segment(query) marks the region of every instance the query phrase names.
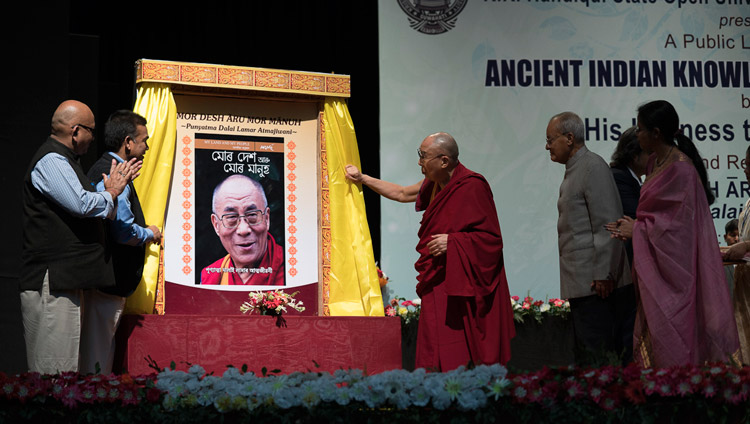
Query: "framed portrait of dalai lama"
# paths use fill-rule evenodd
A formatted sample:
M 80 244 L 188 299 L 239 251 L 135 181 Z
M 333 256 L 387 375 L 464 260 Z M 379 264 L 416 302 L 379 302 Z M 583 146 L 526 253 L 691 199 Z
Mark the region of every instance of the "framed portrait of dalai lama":
M 149 187 L 160 187 L 161 196 L 166 198 L 162 247 L 146 258 L 147 265 L 159 261 L 154 293 L 150 285 L 144 286 L 144 295 L 155 297 L 155 312 L 163 314 L 240 314 L 239 307 L 250 292 L 276 290 L 298 293 L 296 298 L 306 304 L 305 315 L 327 314 L 332 248 L 328 154 L 325 134 L 329 133 L 326 105 L 350 97 L 349 76 L 319 73 L 141 59 L 136 64 L 136 82 L 139 98 L 149 103 L 137 103 L 149 120 L 153 137 L 163 141 L 149 152 L 151 169 L 163 169 L 159 181 L 147 181 Z M 165 145 L 175 150 L 173 155 L 162 149 Z
M 177 106 L 177 148 L 166 225 L 170 230 L 165 241 L 165 279 L 173 283 L 215 290 L 242 290 L 300 286 L 318 281 L 318 109 L 317 104 L 266 100 L 215 98 L 177 95 L 175 99 Z

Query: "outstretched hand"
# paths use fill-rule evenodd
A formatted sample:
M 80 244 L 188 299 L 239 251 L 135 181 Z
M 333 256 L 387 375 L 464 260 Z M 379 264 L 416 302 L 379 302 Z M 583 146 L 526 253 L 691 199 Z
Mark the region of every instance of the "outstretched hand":
M 356 183 L 363 184 L 364 180 L 363 175 L 357 167 L 353 165 L 347 165 L 345 168 L 345 174 L 347 179 Z
M 161 243 L 163 235 L 162 234 L 158 227 L 154 225 L 149 225 L 147 228 L 151 230 L 154 235 L 153 239 L 150 241 L 154 244 L 158 245 Z

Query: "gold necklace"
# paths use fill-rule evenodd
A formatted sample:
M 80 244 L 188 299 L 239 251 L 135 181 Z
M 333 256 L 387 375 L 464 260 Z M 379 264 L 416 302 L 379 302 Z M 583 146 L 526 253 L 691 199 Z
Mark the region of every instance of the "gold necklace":
M 674 147 L 674 145 L 673 144 L 670 148 L 670 149 L 668 152 L 661 161 L 661 164 L 660 162 L 658 157 L 657 156 L 656 162 L 656 166 L 658 167 L 664 164 L 664 162 L 670 155 Z

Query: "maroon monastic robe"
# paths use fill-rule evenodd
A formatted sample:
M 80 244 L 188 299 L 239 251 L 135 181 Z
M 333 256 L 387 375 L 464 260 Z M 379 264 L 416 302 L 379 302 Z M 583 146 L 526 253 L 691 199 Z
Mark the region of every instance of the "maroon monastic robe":
M 510 358 L 510 340 L 515 334 L 510 298 L 504 267 L 501 232 L 491 190 L 484 177 L 469 170 L 459 163 L 446 186 L 442 190 L 433 182 L 426 179 L 421 188 L 416 203 L 417 212 L 424 209 L 417 248 L 421 256 L 414 266 L 418 272 L 417 293 L 422 300 L 417 342 L 416 367 L 445 371 L 470 363 L 479 364 L 507 363 Z M 436 257 L 430 254 L 427 245 L 435 234 L 448 234 L 447 253 Z

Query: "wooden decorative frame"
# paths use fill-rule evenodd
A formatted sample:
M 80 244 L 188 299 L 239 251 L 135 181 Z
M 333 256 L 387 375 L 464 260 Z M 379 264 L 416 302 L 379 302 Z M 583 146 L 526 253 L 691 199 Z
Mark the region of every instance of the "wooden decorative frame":
M 136 85 L 145 82 L 164 83 L 176 85 L 198 87 L 213 87 L 231 89 L 298 94 L 332 97 L 350 97 L 350 77 L 346 75 L 327 74 L 319 73 L 219 65 L 141 59 L 136 62 Z

